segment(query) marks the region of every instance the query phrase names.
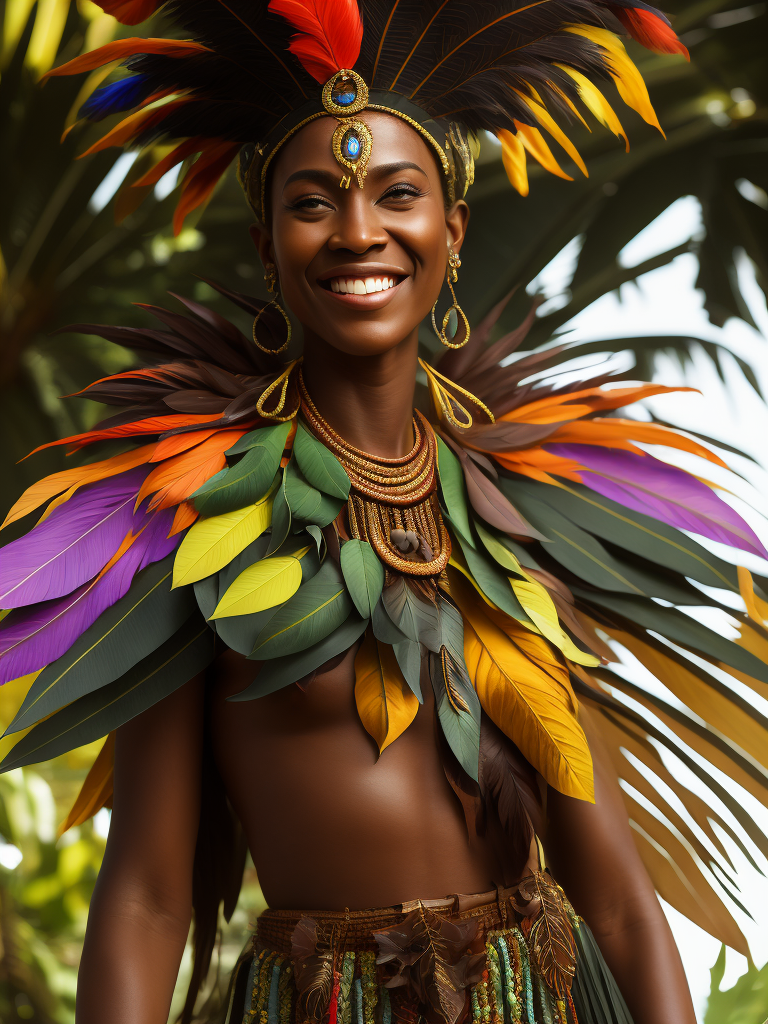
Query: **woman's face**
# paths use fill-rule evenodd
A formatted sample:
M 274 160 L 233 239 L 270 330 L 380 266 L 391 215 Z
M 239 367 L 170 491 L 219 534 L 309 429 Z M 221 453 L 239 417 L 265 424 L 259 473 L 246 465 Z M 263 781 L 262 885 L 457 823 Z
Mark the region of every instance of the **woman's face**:
M 373 112 L 363 115 L 373 134 L 373 148 L 362 190 L 353 179 L 349 188 L 339 187 L 343 171 L 331 153 L 331 136 L 338 123 L 330 117 L 318 118 L 293 136 L 276 158 L 270 181 L 271 228 L 254 227 L 252 231 L 263 262 L 276 264 L 283 300 L 301 323 L 309 344 L 313 333 L 343 352 L 360 356 L 381 354 L 410 336 L 430 310 L 445 279 L 449 244 L 459 251 L 468 219 L 467 204 L 460 202 L 445 210 L 440 170 L 431 149 L 416 131 L 395 116 Z

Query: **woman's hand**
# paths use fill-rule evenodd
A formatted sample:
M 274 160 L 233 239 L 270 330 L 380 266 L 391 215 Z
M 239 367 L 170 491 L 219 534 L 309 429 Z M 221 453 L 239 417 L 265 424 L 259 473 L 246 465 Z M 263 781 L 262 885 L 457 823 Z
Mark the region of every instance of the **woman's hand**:
M 636 848 L 615 774 L 597 731 L 586 713 L 581 719 L 593 754 L 596 804 L 565 797 L 550 788 L 547 799 L 547 831 L 545 849 L 552 871 L 578 912 L 590 926 L 632 1014 L 635 1024 L 697 1024 L 680 957 L 652 884 Z
M 76 1024 L 166 1024 L 177 974 L 191 919 L 192 873 L 199 817 L 201 756 L 203 723 L 203 680 L 201 675 L 118 730 L 116 743 L 114 804 L 106 853 L 92 899 L 78 982 Z

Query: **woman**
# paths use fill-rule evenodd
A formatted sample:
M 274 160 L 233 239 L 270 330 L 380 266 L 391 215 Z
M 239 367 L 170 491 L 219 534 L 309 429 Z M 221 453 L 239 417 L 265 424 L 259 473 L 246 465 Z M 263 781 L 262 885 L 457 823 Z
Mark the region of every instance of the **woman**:
M 33 725 L 2 766 L 30 763 L 111 733 L 68 823 L 80 821 L 110 797 L 114 751 L 113 818 L 103 866 L 93 898 L 80 972 L 77 1022 L 165 1022 L 194 905 L 196 969 L 186 1017 L 210 958 L 220 899 L 232 907 L 242 874 L 241 827 L 269 906 L 233 977 L 225 1013 L 230 1022 L 444 1020 L 688 1024 L 694 1016 L 679 957 L 632 834 L 617 780 L 620 746 L 646 748 L 654 727 L 608 694 L 605 635 L 620 640 L 663 677 L 665 655 L 647 628 L 719 660 L 751 677 L 765 670 L 755 655 L 702 629 L 692 641 L 674 609 L 657 623 L 653 598 L 691 604 L 690 578 L 739 590 L 735 572 L 680 532 L 654 473 L 684 489 L 692 515 L 685 528 L 760 551 L 755 535 L 702 483 L 647 456 L 628 441 L 650 440 L 717 457 L 682 434 L 594 414 L 668 388 L 520 387 L 544 358 L 499 367 L 524 334 L 485 347 L 492 320 L 472 335 L 454 292 L 470 212 L 463 198 L 473 173 L 466 131 L 496 130 L 511 178 L 523 189 L 524 146 L 557 169 L 535 121 L 573 150 L 544 105 L 574 110 L 606 68 L 650 121 L 653 112 L 607 23 L 669 53 L 680 45 L 655 12 L 590 3 L 541 9 L 532 20 L 509 4 L 365 3 L 321 4 L 272 0 L 268 13 L 251 5 L 175 4 L 171 17 L 197 41 L 122 40 L 57 70 L 73 74 L 131 54 L 131 76 L 101 89 L 85 105 L 91 117 L 140 106 L 105 142 L 187 138 L 138 183 L 149 184 L 186 155 L 202 153 L 184 181 L 179 217 L 203 199 L 241 145 L 240 176 L 258 220 L 252 231 L 269 287 L 303 326 L 303 357 L 282 365 L 291 325 L 276 297 L 268 306 L 219 289 L 255 314 L 253 344 L 219 316 L 186 300 L 191 318 L 156 310 L 166 330 L 98 329 L 103 335 L 149 353 L 154 366 L 99 381 L 85 393 L 129 408 L 74 443 L 132 437 L 139 447 L 42 481 L 16 503 L 11 522 L 58 494 L 51 511 L 26 537 L 7 546 L 2 578 L 4 679 L 35 673 L 11 732 Z M 419 326 L 430 315 L 447 352 L 438 371 L 421 362 L 435 408 L 414 414 Z M 157 5 L 125 0 L 101 5 L 131 23 Z M 446 279 L 455 305 L 440 327 L 434 307 Z M 714 895 L 699 902 L 731 940 Z M 658 504 L 639 506 L 628 470 Z

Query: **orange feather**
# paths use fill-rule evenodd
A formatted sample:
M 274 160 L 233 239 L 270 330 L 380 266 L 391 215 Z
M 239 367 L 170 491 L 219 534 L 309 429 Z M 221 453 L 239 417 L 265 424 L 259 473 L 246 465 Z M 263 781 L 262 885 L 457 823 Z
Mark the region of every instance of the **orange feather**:
M 98 6 L 121 23 L 127 25 L 135 25 L 147 20 L 159 7 L 162 0 L 98 0 Z
M 191 41 L 156 38 L 131 37 L 115 40 L 103 46 L 75 58 L 64 64 L 52 69 L 44 75 L 42 81 L 52 76 L 71 75 L 94 70 L 112 61 L 123 60 L 131 56 L 143 54 L 161 54 L 169 57 L 182 58 L 198 55 L 203 52 L 210 52 L 209 48 Z
M 687 49 L 677 36 L 671 27 L 665 21 L 646 10 L 611 6 L 611 9 L 627 30 L 630 36 L 636 41 L 651 51 L 663 54 L 674 54 L 679 53 L 685 56 L 686 60 L 690 60 L 689 53 Z
M 72 444 L 75 450 L 96 441 L 147 434 L 161 434 L 176 428 L 215 422 L 221 417 L 217 415 L 175 413 L 166 415 L 149 417 L 144 419 L 99 430 L 98 428 L 91 431 L 46 443 L 33 450 L 28 456 L 50 447 Z
M 71 828 L 84 823 L 103 807 L 111 807 L 113 792 L 113 783 L 115 739 L 115 732 L 110 732 L 107 737 L 89 772 L 69 813 L 59 830 L 60 836 Z
M 184 501 L 177 508 L 171 530 L 168 536 L 174 536 L 186 529 L 190 526 L 199 518 L 199 514 L 190 501 Z
M 137 507 L 149 495 L 155 493 L 148 509 L 165 508 L 178 504 L 186 499 L 213 475 L 225 467 L 226 461 L 224 454 L 246 431 L 240 430 L 224 430 L 217 432 L 193 448 L 166 460 L 151 471 L 143 483 L 136 500 Z
M 174 235 L 178 235 L 182 229 L 184 220 L 188 214 L 206 202 L 212 193 L 217 183 L 239 151 L 241 145 L 229 143 L 218 143 L 202 154 L 185 176 L 179 201 L 176 207 L 173 220 Z

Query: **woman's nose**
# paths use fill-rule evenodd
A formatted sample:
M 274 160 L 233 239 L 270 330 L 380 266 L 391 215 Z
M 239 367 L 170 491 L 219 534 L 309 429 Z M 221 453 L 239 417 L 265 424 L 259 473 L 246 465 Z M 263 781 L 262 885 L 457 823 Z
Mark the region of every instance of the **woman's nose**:
M 347 196 L 346 201 L 341 203 L 332 234 L 328 241 L 328 245 L 331 250 L 345 249 L 358 253 L 363 253 L 373 247 L 385 245 L 388 239 L 387 234 L 376 211 L 364 195 L 364 191 L 353 181 L 349 188 L 357 191 Z

